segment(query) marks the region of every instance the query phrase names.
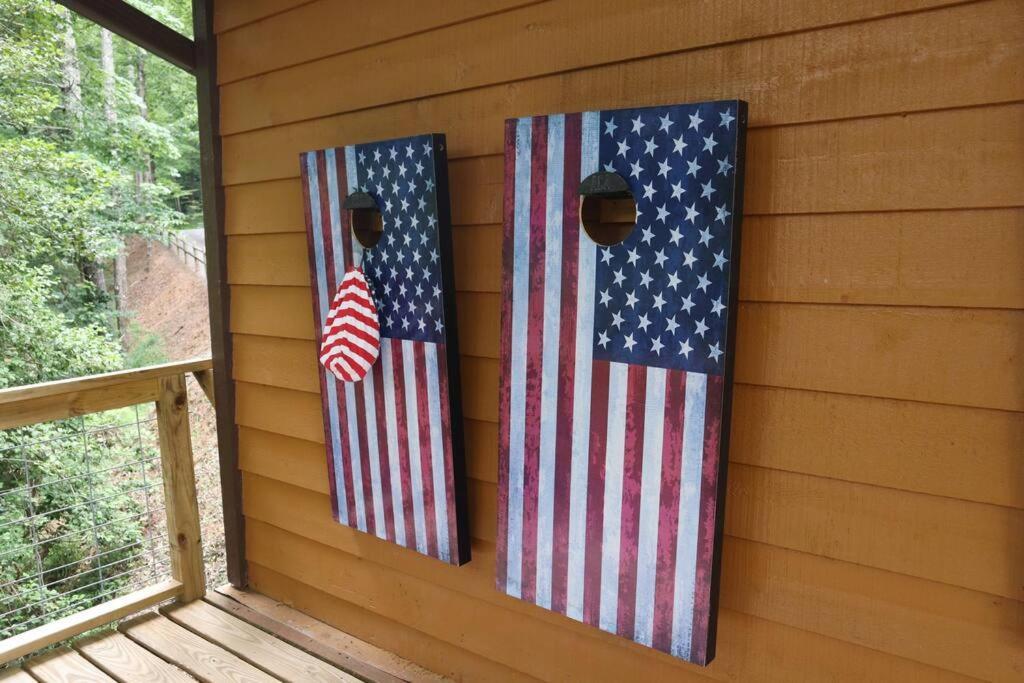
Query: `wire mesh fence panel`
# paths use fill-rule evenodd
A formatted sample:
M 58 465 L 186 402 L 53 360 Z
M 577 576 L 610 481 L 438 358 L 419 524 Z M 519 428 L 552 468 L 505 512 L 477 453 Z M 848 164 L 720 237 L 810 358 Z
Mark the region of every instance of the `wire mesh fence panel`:
M 0 431 L 0 638 L 6 638 L 152 584 L 170 575 L 159 448 L 154 411 L 148 404 L 63 420 Z

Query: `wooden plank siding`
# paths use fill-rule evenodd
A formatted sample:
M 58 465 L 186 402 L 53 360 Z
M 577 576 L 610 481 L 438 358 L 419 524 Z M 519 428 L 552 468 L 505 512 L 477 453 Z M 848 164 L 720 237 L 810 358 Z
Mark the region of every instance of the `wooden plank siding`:
M 849 2 L 719 3 L 499 0 L 377 4 L 355 13 L 350 2 L 216 0 L 228 274 L 249 578 L 254 588 L 442 674 L 463 680 L 1020 680 L 1024 671 L 1024 370 L 1024 5 L 1013 0 L 858 0 Z M 498 364 L 504 118 L 528 114 L 667 103 L 738 96 L 751 102 L 735 387 L 717 660 L 703 670 L 503 595 L 493 588 L 496 520 Z M 300 151 L 430 131 L 448 135 L 473 562 L 449 568 L 331 521 L 298 161 Z

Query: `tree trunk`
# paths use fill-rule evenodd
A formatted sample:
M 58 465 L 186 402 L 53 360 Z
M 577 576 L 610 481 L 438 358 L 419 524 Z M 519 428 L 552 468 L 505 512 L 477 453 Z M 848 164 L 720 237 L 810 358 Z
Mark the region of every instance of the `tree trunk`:
M 65 24 L 65 28 L 63 37 L 62 82 L 61 89 L 64 108 L 71 125 L 77 129 L 80 125 L 83 117 L 81 75 L 77 52 L 77 43 L 74 31 L 73 15 L 66 8 L 62 12 Z
M 114 261 L 115 283 L 115 290 L 117 313 L 118 329 L 123 350 L 127 351 L 130 345 L 127 302 L 128 288 L 127 265 L 127 246 L 123 243 L 119 249 Z
M 139 99 L 140 116 L 145 120 L 149 120 L 148 105 L 146 101 L 147 85 L 146 87 L 145 53 L 139 48 L 136 52 L 135 69 L 135 77 L 136 93 Z M 143 163 L 143 168 L 135 173 L 137 189 L 143 182 L 152 183 L 155 178 L 155 169 L 153 159 L 147 154 Z
M 103 76 L 103 101 L 105 118 L 108 124 L 113 124 L 117 121 L 116 98 L 116 76 L 112 33 L 106 29 L 100 28 L 101 65 Z

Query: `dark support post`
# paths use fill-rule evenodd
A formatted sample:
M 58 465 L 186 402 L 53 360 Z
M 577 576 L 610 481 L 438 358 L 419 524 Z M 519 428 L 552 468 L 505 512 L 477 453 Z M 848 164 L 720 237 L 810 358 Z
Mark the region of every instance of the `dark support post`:
M 241 502 L 241 477 L 238 465 L 234 385 L 232 381 L 232 360 L 229 321 L 230 292 L 227 280 L 227 263 L 223 188 L 221 182 L 221 141 L 219 133 L 219 98 L 216 68 L 216 39 L 213 27 L 213 0 L 193 0 L 193 5 L 202 187 L 206 249 L 206 262 L 211 330 L 211 346 L 214 370 L 214 384 L 228 579 L 233 586 L 244 587 L 247 583 L 244 543 L 244 525 Z

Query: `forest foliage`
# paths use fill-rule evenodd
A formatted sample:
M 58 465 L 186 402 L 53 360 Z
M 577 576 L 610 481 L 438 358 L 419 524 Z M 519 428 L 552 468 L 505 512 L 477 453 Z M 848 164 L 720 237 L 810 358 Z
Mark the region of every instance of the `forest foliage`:
M 126 239 L 197 224 L 200 208 L 198 142 L 194 78 L 72 13 L 51 0 L 0 0 L 0 354 L 0 388 L 120 369 L 131 360 L 122 338 L 127 322 L 117 306 Z M 138 477 L 150 470 L 153 441 L 134 425 L 134 410 L 0 432 L 0 638 L 39 623 L 33 621 L 110 596 L 139 556 L 138 544 L 146 529 Z M 187 0 L 136 0 L 131 3 L 188 36 L 191 31 L 191 3 Z M 111 422 L 130 424 L 131 429 L 104 429 Z

